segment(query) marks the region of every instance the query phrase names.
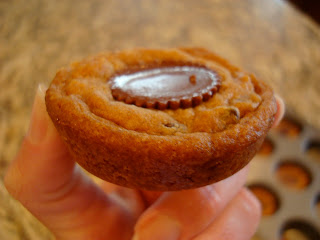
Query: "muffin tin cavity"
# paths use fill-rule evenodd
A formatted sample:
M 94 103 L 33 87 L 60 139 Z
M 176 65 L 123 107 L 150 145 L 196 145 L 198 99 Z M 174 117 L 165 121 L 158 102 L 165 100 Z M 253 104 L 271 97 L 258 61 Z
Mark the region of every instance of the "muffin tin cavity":
M 270 131 L 258 154 L 252 159 L 247 184 L 248 188 L 255 194 L 262 204 L 262 218 L 257 232 L 251 240 L 320 240 L 320 135 L 320 130 L 296 120 L 290 116 L 285 117 L 278 126 Z
M 302 132 L 303 128 L 302 123 L 301 125 L 298 121 L 291 119 L 293 118 L 285 117 L 279 124 L 276 129 L 276 131 L 282 135 L 282 136 L 290 138 L 297 138 L 300 134 Z
M 295 160 L 286 160 L 278 164 L 278 165 L 275 171 L 275 174 L 278 181 L 285 186 L 291 189 L 296 190 L 302 190 L 308 187 L 311 182 L 311 174 L 309 170 L 304 166 L 297 161 Z
M 319 164 L 320 164 L 320 139 L 316 139 L 318 140 L 311 140 L 307 145 L 306 149 L 306 153 L 308 156 Z
M 320 222 L 320 192 L 315 199 L 314 205 L 316 216 L 317 214 L 317 218 L 319 219 Z
M 278 209 L 280 205 L 279 197 L 278 197 L 276 193 L 268 187 L 262 184 L 253 184 L 249 186 L 249 188 L 252 192 L 259 200 L 261 204 L 262 208 L 262 215 L 265 216 L 269 216 L 274 214 Z
M 318 231 L 311 224 L 306 222 L 307 221 L 299 220 L 291 220 L 287 222 L 286 222 L 283 227 L 281 231 L 281 240 L 318 240 L 320 239 L 320 235 Z

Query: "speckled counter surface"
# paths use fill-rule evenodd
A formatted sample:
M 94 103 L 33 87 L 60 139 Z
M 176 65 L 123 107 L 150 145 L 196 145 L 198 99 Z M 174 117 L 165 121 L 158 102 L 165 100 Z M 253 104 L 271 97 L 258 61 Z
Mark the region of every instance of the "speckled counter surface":
M 16 202 L 10 197 L 4 188 L 2 179 L 7 166 L 16 152 L 27 127 L 34 93 L 38 83 L 49 83 L 58 68 L 74 60 L 103 51 L 141 46 L 146 47 L 191 46 L 203 46 L 222 55 L 268 82 L 273 86 L 276 92 L 283 96 L 290 108 L 301 118 L 315 126 L 320 127 L 320 27 L 299 12 L 280 0 L 244 0 L 240 1 L 228 0 L 180 0 L 176 1 L 166 0 L 153 1 L 143 0 L 122 0 L 60 1 L 38 0 L 13 0 L 9 1 L 0 1 L 0 178 L 0 239 L 50 239 L 50 234 Z

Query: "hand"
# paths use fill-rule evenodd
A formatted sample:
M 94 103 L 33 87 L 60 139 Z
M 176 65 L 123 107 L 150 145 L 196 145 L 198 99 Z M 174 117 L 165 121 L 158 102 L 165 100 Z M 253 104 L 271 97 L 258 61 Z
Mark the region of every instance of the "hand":
M 92 180 L 71 158 L 65 146 L 56 131 L 46 112 L 44 100 L 44 89 L 39 87 L 35 100 L 29 130 L 16 157 L 9 168 L 5 177 L 5 183 L 9 192 L 46 226 L 50 229 L 58 240 L 95 240 L 112 239 L 123 240 L 132 239 L 136 240 L 151 239 L 156 240 L 193 239 L 197 240 L 216 239 L 222 239 L 247 240 L 255 233 L 260 217 L 260 206 L 257 200 L 244 186 L 248 169 L 247 167 L 227 179 L 205 187 L 184 191 L 157 193 L 128 189 L 102 181 L 98 183 Z M 282 101 L 278 98 L 278 112 L 276 118 L 276 124 L 282 118 L 284 107 Z M 149 201 L 151 196 L 157 196 L 154 203 Z

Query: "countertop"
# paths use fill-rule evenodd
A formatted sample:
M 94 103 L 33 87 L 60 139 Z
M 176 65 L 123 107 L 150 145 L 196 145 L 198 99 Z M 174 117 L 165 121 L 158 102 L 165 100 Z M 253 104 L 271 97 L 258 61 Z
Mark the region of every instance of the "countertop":
M 26 130 L 36 86 L 40 83 L 48 84 L 54 76 L 56 70 L 72 61 L 103 51 L 136 47 L 155 47 L 198 46 L 205 47 L 221 55 L 271 84 L 277 94 L 282 96 L 292 112 L 310 124 L 320 128 L 320 44 L 320 26 L 282 0 L 244 0 L 240 1 L 228 0 L 180 0 L 176 1 L 166 0 L 151 1 L 145 0 L 119 0 L 63 1 L 35 0 L 24 1 L 18 0 L 10 1 L 0 1 L 0 179 L 0 239 L 50 239 L 51 235 L 41 224 L 8 195 L 3 185 L 4 171 L 15 154 Z

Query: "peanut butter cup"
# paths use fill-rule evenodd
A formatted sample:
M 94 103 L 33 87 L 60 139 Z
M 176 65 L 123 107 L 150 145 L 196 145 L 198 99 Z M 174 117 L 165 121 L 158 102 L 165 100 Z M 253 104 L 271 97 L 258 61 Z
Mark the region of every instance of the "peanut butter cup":
M 158 191 L 179 190 L 200 187 L 223 179 L 233 174 L 245 166 L 257 152 L 274 120 L 276 105 L 272 90 L 268 85 L 229 63 L 222 58 L 202 48 L 150 49 L 139 48 L 130 50 L 104 53 L 72 64 L 68 67 L 58 71 L 46 94 L 46 103 L 48 113 L 75 160 L 84 168 L 93 174 L 105 180 L 127 187 Z
M 206 101 L 210 99 L 220 86 L 220 78 L 217 73 L 203 67 L 187 66 L 176 66 L 172 67 L 167 67 L 153 68 L 139 71 L 128 74 L 121 74 L 114 77 L 110 80 L 112 93 L 114 99 L 118 100 L 141 107 L 152 108 L 163 110 L 167 108 L 173 109 L 193 107 L 199 105 L 202 101 Z

